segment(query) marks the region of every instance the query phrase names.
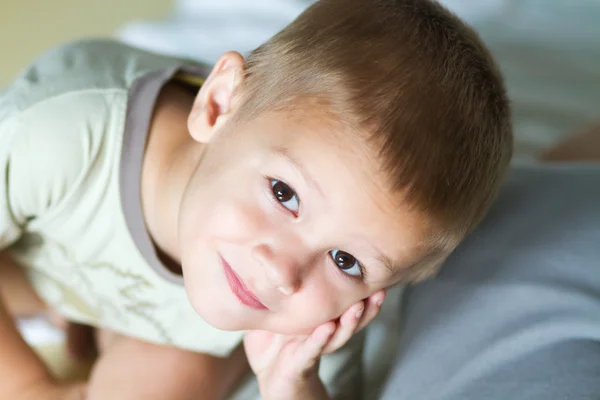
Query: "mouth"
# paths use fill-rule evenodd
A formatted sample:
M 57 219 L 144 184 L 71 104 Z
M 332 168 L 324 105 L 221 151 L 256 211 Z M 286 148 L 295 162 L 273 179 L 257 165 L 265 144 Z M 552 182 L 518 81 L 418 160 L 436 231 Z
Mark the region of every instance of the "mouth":
M 251 308 L 259 310 L 269 310 L 266 306 L 260 302 L 256 295 L 249 290 L 244 283 L 227 262 L 227 261 L 220 256 L 227 281 L 231 290 L 241 303 Z

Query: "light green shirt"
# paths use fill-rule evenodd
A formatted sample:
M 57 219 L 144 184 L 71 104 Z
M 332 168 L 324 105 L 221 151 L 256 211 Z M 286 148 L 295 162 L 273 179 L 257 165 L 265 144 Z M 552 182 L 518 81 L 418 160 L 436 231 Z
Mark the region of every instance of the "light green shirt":
M 181 276 L 173 274 L 160 262 L 146 229 L 141 206 L 140 185 L 143 156 L 154 105 L 160 90 L 168 80 L 177 78 L 201 83 L 209 71 L 205 65 L 141 51 L 113 41 L 83 41 L 69 44 L 48 52 L 26 69 L 0 96 L 0 250 L 9 248 L 19 264 L 24 267 L 36 291 L 50 305 L 69 319 L 99 327 L 108 328 L 134 338 L 216 355 L 227 355 L 241 342 L 243 333 L 221 331 L 209 325 L 196 314 L 188 301 Z M 359 334 L 340 350 L 322 358 L 320 375 L 331 394 L 356 393 L 360 385 L 361 355 L 363 336 Z M 255 381 L 240 387 L 234 399 L 260 398 Z
M 146 230 L 140 200 L 140 180 L 145 143 L 154 105 L 160 90 L 168 80 L 182 73 L 202 79 L 210 72 L 205 65 L 141 51 L 112 41 L 84 41 L 69 44 L 48 52 L 27 68 L 0 96 L 0 250 L 10 247 L 18 262 L 24 267 L 38 294 L 60 313 L 73 320 L 109 329 L 144 340 L 217 355 L 226 355 L 241 342 L 242 332 L 222 332 L 209 325 L 195 313 L 186 296 L 181 276 L 175 275 L 161 264 Z

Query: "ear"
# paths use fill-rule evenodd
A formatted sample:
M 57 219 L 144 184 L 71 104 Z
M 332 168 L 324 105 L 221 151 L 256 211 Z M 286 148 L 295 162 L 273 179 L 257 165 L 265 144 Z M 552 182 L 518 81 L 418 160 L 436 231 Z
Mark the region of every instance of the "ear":
M 202 86 L 196 97 L 191 111 L 188 118 L 188 129 L 193 139 L 198 142 L 202 143 L 206 143 L 210 141 L 218 129 L 232 114 L 234 110 L 234 94 L 241 83 L 244 75 L 244 59 L 238 52 L 227 52 L 220 57 L 210 74 Z

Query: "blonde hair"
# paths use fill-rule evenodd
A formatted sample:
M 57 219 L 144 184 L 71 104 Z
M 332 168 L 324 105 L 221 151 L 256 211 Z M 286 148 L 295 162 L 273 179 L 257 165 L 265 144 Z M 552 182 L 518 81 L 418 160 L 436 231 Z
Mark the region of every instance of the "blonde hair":
M 297 108 L 302 99 L 317 99 L 339 118 L 363 129 L 369 135 L 367 139 L 380 154 L 382 168 L 389 180 L 389 190 L 403 193 L 403 200 L 429 215 L 446 232 L 438 240 L 454 245 L 480 221 L 496 195 L 512 154 L 512 134 L 510 110 L 501 75 L 489 53 L 475 32 L 438 3 L 427 0 L 321 0 L 309 8 L 288 26 L 248 56 L 246 74 L 241 92 L 242 100 L 238 115 L 242 119 L 252 118 L 263 111 Z

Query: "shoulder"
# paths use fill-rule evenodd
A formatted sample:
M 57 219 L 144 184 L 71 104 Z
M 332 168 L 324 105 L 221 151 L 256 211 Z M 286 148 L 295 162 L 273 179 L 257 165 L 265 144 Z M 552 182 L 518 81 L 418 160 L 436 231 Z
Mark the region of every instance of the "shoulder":
M 86 172 L 93 166 L 103 148 L 109 141 L 119 140 L 123 131 L 129 94 L 133 84 L 140 78 L 154 71 L 180 67 L 186 61 L 143 51 L 113 40 L 82 40 L 61 45 L 44 53 L 22 71 L 11 84 L 0 93 L 0 168 L 9 171 L 13 193 L 19 193 L 22 201 L 30 204 L 29 211 L 41 211 L 57 201 L 86 176 Z
M 51 208 L 67 195 L 87 174 L 96 161 L 103 147 L 116 135 L 107 133 L 122 128 L 127 97 L 121 93 L 82 92 L 70 93 L 54 97 L 35 104 L 3 121 L 0 121 L 0 145 L 5 148 L 0 152 L 0 163 L 6 168 L 10 190 L 15 207 L 28 214 L 39 215 Z
M 109 133 L 123 129 L 129 86 L 137 74 L 143 73 L 143 68 L 136 67 L 136 50 L 110 40 L 91 40 L 70 43 L 48 51 L 29 66 L 0 94 L 0 165 L 8 175 L 11 194 L 16 207 L 37 214 L 59 201 L 86 173 L 95 160 L 102 146 L 112 137 Z
M 144 51 L 113 40 L 91 39 L 72 42 L 56 47 L 44 53 L 22 71 L 3 93 L 0 99 L 0 109 L 8 108 L 14 111 L 22 111 L 35 104 L 50 98 L 73 92 L 96 90 L 127 90 L 137 78 L 154 70 L 161 69 L 180 64 L 181 60 Z

